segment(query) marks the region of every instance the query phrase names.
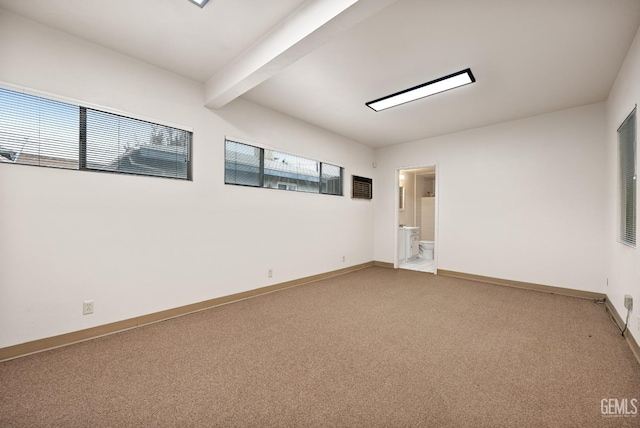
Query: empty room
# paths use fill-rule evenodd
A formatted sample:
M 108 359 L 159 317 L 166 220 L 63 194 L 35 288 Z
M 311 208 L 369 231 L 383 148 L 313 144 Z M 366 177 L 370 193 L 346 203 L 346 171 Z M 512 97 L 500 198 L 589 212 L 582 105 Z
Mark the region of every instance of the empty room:
M 281 427 L 324 426 L 401 427 L 640 427 L 640 255 L 636 243 L 637 104 L 640 99 L 640 0 L 136 0 L 0 0 L 0 427 L 160 426 Z

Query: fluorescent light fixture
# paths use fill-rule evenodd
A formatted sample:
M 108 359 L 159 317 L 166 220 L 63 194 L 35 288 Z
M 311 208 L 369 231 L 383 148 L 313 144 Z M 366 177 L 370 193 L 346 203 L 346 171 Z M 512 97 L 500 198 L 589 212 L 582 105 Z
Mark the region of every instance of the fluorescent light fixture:
M 188 0 L 202 8 L 206 5 L 209 0 Z
M 405 90 L 366 103 L 366 105 L 375 111 L 379 111 L 422 98 L 462 86 L 475 82 L 475 79 L 470 69 L 466 69 Z

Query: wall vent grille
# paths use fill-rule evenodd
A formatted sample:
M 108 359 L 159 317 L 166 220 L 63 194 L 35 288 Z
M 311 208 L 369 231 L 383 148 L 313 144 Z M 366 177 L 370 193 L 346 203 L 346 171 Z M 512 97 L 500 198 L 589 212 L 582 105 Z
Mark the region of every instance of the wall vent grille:
M 352 198 L 357 199 L 372 199 L 372 179 L 358 176 L 354 175 L 352 185 Z

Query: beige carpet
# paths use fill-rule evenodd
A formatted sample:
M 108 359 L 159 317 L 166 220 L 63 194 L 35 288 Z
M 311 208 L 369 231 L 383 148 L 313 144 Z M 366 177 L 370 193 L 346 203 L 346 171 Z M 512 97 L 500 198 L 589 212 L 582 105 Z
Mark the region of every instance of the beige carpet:
M 640 426 L 640 417 L 604 418 L 601 413 L 602 398 L 640 398 L 640 366 L 601 306 L 586 300 L 436 276 L 424 273 L 372 267 L 361 271 L 273 293 L 99 339 L 6 362 L 0 364 L 0 427 L 179 426 L 270 427 L 275 426 L 426 427 L 553 427 Z

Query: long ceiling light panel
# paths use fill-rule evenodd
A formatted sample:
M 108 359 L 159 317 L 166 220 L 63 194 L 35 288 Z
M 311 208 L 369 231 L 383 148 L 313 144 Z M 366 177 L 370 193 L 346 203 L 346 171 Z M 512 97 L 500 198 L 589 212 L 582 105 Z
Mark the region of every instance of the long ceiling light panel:
M 462 86 L 475 82 L 475 78 L 470 69 L 466 69 L 414 87 L 413 87 L 373 101 L 367 102 L 366 105 L 375 111 L 379 111 L 422 98 Z

